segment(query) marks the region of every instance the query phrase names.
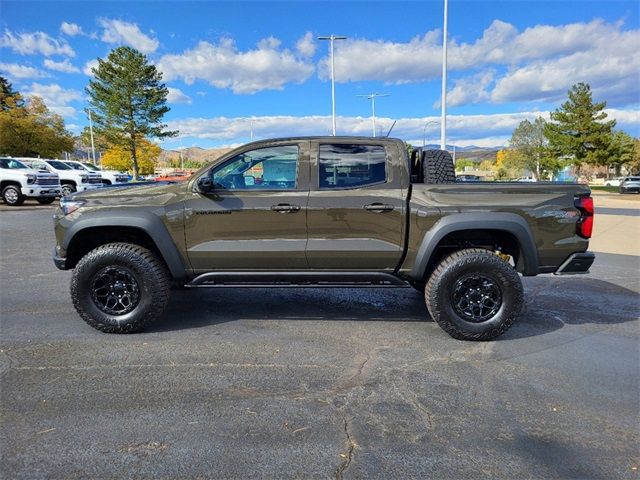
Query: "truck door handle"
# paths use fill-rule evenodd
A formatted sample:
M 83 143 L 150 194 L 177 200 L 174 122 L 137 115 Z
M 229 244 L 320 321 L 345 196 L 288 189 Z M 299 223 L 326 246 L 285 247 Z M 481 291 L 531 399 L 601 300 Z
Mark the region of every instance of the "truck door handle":
M 377 212 L 383 212 L 390 211 L 394 210 L 394 206 L 389 204 L 375 203 L 372 204 L 364 205 L 364 209 L 368 211 Z
M 284 204 L 279 204 L 277 205 L 273 205 L 271 206 L 271 210 L 276 212 L 283 213 L 294 213 L 299 211 L 301 207 L 296 205 Z

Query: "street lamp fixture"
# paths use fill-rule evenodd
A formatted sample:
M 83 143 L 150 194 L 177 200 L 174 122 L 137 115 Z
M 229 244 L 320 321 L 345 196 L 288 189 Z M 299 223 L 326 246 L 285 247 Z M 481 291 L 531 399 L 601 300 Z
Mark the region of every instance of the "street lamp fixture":
M 436 119 L 436 121 L 430 121 L 426 122 L 423 128 L 423 148 L 425 148 L 426 144 L 426 132 L 427 126 L 434 124 L 438 124 L 439 123 Z
M 440 150 L 446 150 L 446 99 L 447 77 L 447 40 L 448 32 L 447 28 L 448 24 L 448 0 L 444 0 L 443 36 L 442 61 L 442 70 L 441 105 L 441 123 Z
M 388 96 L 391 94 L 370 93 L 372 94 L 364 95 L 355 95 L 359 97 L 364 97 L 371 100 L 372 104 L 372 129 L 373 137 L 376 137 L 376 132 L 375 109 L 375 98 L 377 97 L 381 97 Z
M 91 107 L 87 107 L 86 110 L 88 114 L 90 133 L 92 156 L 93 165 L 95 166 L 96 164 L 96 157 L 95 152 L 94 139 L 92 121 L 92 117 L 91 113 L 92 109 Z
M 346 36 L 338 36 L 333 34 L 329 36 L 319 36 L 317 40 L 328 40 L 330 43 L 331 72 L 331 82 L 332 104 L 332 133 L 334 137 L 336 134 L 336 120 L 335 97 L 335 77 L 334 54 L 334 40 L 343 40 L 347 38 Z

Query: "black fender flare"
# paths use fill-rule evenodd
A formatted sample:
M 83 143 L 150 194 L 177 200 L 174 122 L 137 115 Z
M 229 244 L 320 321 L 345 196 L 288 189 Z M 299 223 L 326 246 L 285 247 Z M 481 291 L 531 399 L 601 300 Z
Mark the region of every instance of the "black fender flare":
M 465 213 L 448 215 L 440 219 L 425 235 L 418 250 L 415 262 L 411 272 L 411 277 L 420 279 L 424 278 L 429 262 L 439 242 L 448 234 L 465 230 L 489 230 L 504 231 L 514 235 L 520 245 L 522 258 L 524 265 L 523 275 L 528 276 L 538 275 L 539 262 L 534 237 L 528 224 L 522 217 L 514 213 L 502 212 L 488 212 L 486 213 Z
M 107 211 L 102 214 L 98 212 L 87 214 L 82 216 L 72 223 L 65 233 L 64 239 L 61 246 L 66 251 L 73 239 L 78 233 L 89 228 L 120 227 L 131 227 L 143 231 L 151 238 L 167 265 L 174 279 L 182 279 L 187 277 L 187 265 L 163 222 L 158 216 L 148 212 L 135 211 L 129 212 L 120 212 Z

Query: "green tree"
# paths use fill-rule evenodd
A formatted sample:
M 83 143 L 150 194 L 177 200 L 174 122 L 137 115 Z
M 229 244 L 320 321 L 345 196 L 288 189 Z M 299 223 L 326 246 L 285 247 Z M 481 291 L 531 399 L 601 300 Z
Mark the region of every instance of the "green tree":
M 634 156 L 636 148 L 637 140 L 626 133 L 622 131 L 616 131 L 612 134 L 608 152 L 609 156 L 607 163 L 610 167 L 614 167 L 617 176 L 620 175 L 622 166 L 629 166 L 633 164 L 634 160 Z
M 542 117 L 537 117 L 533 123 L 528 120 L 522 121 L 514 131 L 511 138 L 510 143 L 512 154 L 510 159 L 521 169 L 529 170 L 533 174 L 535 179 L 539 180 L 545 175 L 551 175 L 557 171 L 558 167 L 557 163 L 548 148 L 548 141 L 544 134 L 547 123 Z
M 18 92 L 13 90 L 12 84 L 4 77 L 0 75 L 0 111 L 5 111 L 16 108 L 20 108 L 24 106 L 24 101 L 22 97 Z
M 604 111 L 607 102 L 593 102 L 592 93 L 590 87 L 587 83 L 579 83 L 572 86 L 568 93 L 568 101 L 562 104 L 560 108 L 551 114 L 551 121 L 545 126 L 545 134 L 551 147 L 557 154 L 571 157 L 578 168 L 584 163 L 591 165 L 606 165 L 609 158 L 609 147 L 611 139 L 612 131 L 616 124 L 615 120 L 606 121 L 607 115 Z
M 65 151 L 72 151 L 74 145 L 73 136 L 66 130 L 63 118 L 59 115 L 50 112 L 40 97 L 32 97 L 25 106 L 15 107 L 5 110 L 0 110 L 0 154 L 15 156 L 28 156 L 55 157 Z
M 476 165 L 476 163 L 469 159 L 460 158 L 455 160 L 455 170 L 458 171 L 464 171 L 466 167 L 470 167 L 474 169 L 475 169 Z
M 153 64 L 149 63 L 145 55 L 130 47 L 118 47 L 110 52 L 106 60 L 98 59 L 98 66 L 92 69 L 95 78 L 90 81 L 86 89 L 91 105 L 95 110 L 93 116 L 97 132 L 105 137 L 110 144 L 124 147 L 129 150 L 134 178 L 139 177 L 138 147 L 141 140 L 145 138 L 163 138 L 175 136 L 178 132 L 167 131 L 162 119 L 169 109 L 166 104 L 168 90 L 162 82 L 162 75 Z

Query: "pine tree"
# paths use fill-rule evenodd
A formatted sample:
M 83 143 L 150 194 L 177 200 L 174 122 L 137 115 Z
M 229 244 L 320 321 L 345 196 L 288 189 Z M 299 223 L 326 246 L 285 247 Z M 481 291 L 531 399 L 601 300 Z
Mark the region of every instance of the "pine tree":
M 4 77 L 0 75 L 0 111 L 4 111 L 9 110 L 15 108 L 20 108 L 24 106 L 24 101 L 22 97 L 18 92 L 13 90 L 12 84 Z
M 544 132 L 549 141 L 550 146 L 557 154 L 570 156 L 578 167 L 584 163 L 591 165 L 606 165 L 609 156 L 608 152 L 612 135 L 612 130 L 616 124 L 615 120 L 606 121 L 607 115 L 604 111 L 607 102 L 600 102 L 594 103 L 590 86 L 586 83 L 579 83 L 572 86 L 568 93 L 568 101 L 561 105 L 561 107 L 551 114 L 551 121 L 547 125 Z
M 120 47 L 111 51 L 106 60 L 98 59 L 98 66 L 92 70 L 95 78 L 90 81 L 86 89 L 90 99 L 90 103 L 93 108 L 92 115 L 98 133 L 103 135 L 110 144 L 123 146 L 130 152 L 134 177 L 139 178 L 138 149 L 140 142 L 146 138 L 164 138 L 177 135 L 177 132 L 167 131 L 162 119 L 169 109 L 166 105 L 168 90 L 162 82 L 162 75 L 154 65 L 148 63 L 146 56 L 131 47 Z

